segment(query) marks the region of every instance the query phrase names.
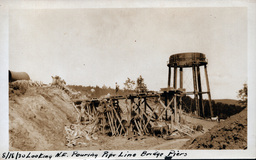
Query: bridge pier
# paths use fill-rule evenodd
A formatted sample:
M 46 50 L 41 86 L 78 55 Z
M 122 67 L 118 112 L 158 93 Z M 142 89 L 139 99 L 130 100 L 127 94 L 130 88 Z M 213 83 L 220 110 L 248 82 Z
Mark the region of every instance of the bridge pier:
M 108 129 L 108 133 L 113 136 L 124 135 L 129 135 L 132 131 L 132 135 L 146 135 L 151 133 L 152 123 L 164 122 L 165 124 L 169 124 L 170 128 L 171 124 L 179 124 L 181 120 L 182 112 L 181 113 L 182 96 L 184 91 L 179 89 L 167 88 L 163 88 L 161 92 L 157 93 L 137 94 L 133 94 L 125 96 L 113 96 L 108 98 L 87 100 L 85 101 L 77 100 L 73 103 L 77 110 L 81 112 L 83 107 L 84 116 L 88 117 L 83 120 L 99 120 L 101 125 L 99 126 L 102 134 L 106 134 Z M 125 115 L 121 112 L 126 112 Z M 154 100 L 157 98 L 157 101 Z

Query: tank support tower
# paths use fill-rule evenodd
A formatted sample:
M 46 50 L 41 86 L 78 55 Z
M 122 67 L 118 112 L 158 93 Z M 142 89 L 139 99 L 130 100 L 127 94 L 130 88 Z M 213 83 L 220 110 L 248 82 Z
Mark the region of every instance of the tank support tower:
M 169 61 L 167 65 L 169 69 L 168 74 L 168 88 L 171 88 L 177 89 L 177 70 L 179 67 L 180 77 L 179 76 L 180 84 L 180 89 L 183 89 L 183 68 L 190 68 L 192 69 L 193 81 L 193 85 L 194 91 L 192 92 L 185 92 L 188 94 L 193 94 L 194 96 L 194 102 L 196 107 L 197 115 L 203 117 L 205 117 L 205 112 L 203 102 L 203 94 L 208 94 L 209 103 L 211 118 L 213 114 L 211 102 L 211 97 L 210 88 L 207 70 L 207 65 L 208 63 L 205 54 L 196 52 L 191 52 L 189 53 L 181 53 L 175 54 L 170 56 Z M 201 81 L 200 68 L 202 66 L 204 66 L 205 75 L 207 90 L 206 92 L 203 92 L 202 89 Z M 171 68 L 173 68 L 173 86 L 171 87 L 171 80 L 172 76 L 171 72 L 172 70 Z

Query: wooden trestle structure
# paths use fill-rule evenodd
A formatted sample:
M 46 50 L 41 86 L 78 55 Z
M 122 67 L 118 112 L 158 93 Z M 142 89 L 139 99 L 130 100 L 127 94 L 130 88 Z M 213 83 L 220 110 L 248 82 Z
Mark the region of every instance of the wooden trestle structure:
M 160 131 L 162 135 L 163 131 L 167 133 L 173 130 L 178 130 L 188 135 L 190 134 L 191 129 L 183 123 L 182 114 L 182 97 L 186 95 L 194 95 L 194 104 L 195 104 L 198 117 L 205 117 L 205 111 L 203 103 L 203 94 L 207 94 L 208 95 L 211 118 L 213 114 L 211 103 L 211 98 L 207 68 L 208 62 L 204 53 L 190 52 L 188 53 L 182 53 L 171 55 L 167 65 L 169 70 L 168 73 L 168 81 L 167 88 L 163 88 L 160 92 L 137 94 L 133 94 L 125 96 L 113 96 L 101 99 L 81 100 L 74 101 L 74 106 L 80 115 L 78 122 L 83 124 L 88 122 L 101 125 L 97 125 L 99 130 L 104 134 L 108 134 L 113 136 L 120 135 L 126 135 L 130 136 L 137 135 L 146 135 L 152 133 L 156 130 Z M 194 91 L 186 91 L 183 87 L 183 68 L 191 68 L 192 70 Z M 200 66 L 204 66 L 207 87 L 207 91 L 203 92 L 201 82 Z M 179 89 L 177 81 L 178 77 L 177 72 L 178 67 L 180 69 L 179 78 Z M 171 71 L 173 68 L 173 87 L 171 87 L 172 72 Z
M 155 130 L 159 130 L 161 134 L 169 132 L 173 130 L 178 129 L 185 133 L 189 135 L 189 133 L 181 129 L 180 125 L 182 121 L 182 98 L 185 94 L 185 91 L 180 89 L 165 88 L 160 92 L 137 94 L 133 94 L 125 96 L 112 96 L 107 98 L 99 99 L 83 100 L 78 100 L 74 101 L 74 106 L 81 112 L 80 121 L 82 123 L 86 123 L 86 120 L 93 120 L 99 122 L 98 129 L 104 134 L 108 134 L 111 136 L 126 135 L 124 136 L 144 135 L 153 134 Z

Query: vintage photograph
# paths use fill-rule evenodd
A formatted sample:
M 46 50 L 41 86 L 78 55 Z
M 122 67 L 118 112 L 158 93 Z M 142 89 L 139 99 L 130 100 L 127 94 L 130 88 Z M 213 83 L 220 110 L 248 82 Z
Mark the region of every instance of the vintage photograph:
M 168 7 L 164 8 L 96 8 L 58 9 L 9 9 L 9 131 L 9 151 L 47 151 L 70 150 L 169 150 L 173 149 L 190 150 L 247 150 L 248 143 L 247 134 L 247 124 L 248 56 L 247 7 Z

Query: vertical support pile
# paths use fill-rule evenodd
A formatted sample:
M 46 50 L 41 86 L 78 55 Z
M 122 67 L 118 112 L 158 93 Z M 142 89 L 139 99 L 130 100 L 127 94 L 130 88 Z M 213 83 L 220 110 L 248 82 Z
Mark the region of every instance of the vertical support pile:
M 211 101 L 210 87 L 209 82 L 207 69 L 207 65 L 204 65 L 206 80 L 207 88 L 207 92 L 208 96 L 210 109 L 211 115 L 211 117 L 213 117 L 213 113 Z
M 198 103 L 198 95 L 197 84 L 197 80 L 196 76 L 197 74 L 196 69 L 196 65 L 193 65 L 192 69 L 193 79 L 194 93 L 194 103 L 196 107 L 197 115 L 199 116 L 200 115 L 200 111 Z

